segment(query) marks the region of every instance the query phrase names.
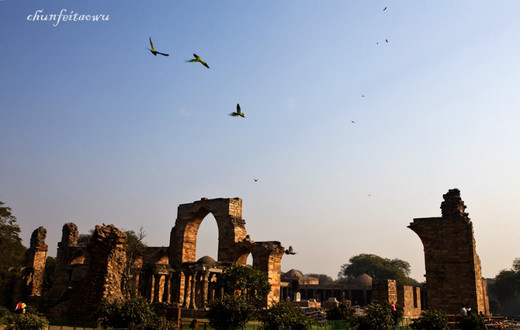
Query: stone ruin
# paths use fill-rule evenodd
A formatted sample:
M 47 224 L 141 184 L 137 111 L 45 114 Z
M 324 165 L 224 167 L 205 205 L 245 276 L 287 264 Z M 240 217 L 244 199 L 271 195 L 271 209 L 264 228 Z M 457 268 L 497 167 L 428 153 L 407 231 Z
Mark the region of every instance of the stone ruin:
M 408 227 L 419 236 L 424 246 L 426 274 L 427 305 L 428 309 L 440 309 L 452 314 L 457 314 L 460 310 L 462 305 L 469 304 L 473 311 L 490 315 L 486 281 L 482 277 L 480 260 L 477 254 L 472 222 L 465 211 L 466 207 L 460 196 L 460 190 L 452 189 L 443 195 L 444 200 L 441 205 L 442 217 L 424 218 L 416 218 Z
M 189 317 L 189 312 L 207 310 L 208 302 L 221 296 L 222 292 L 216 288 L 216 278 L 232 264 L 245 265 L 249 254 L 253 259 L 253 267 L 267 273 L 272 289 L 263 302 L 264 308 L 279 301 L 280 297 L 289 293 L 287 285 L 281 293 L 281 260 L 285 250 L 278 241 L 254 242 L 247 234 L 242 213 L 242 200 L 238 198 L 226 198 L 210 199 L 203 198 L 199 201 L 179 205 L 177 218 L 171 233 L 169 247 L 148 247 L 134 262 L 130 270 L 130 287 L 149 301 L 183 309 L 183 314 Z M 122 297 L 123 268 L 126 263 L 126 235 L 114 226 L 96 226 L 93 236 L 87 247 L 78 246 L 78 229 L 72 222 L 63 225 L 62 240 L 58 244 L 58 249 L 52 287 L 46 291 L 42 290 L 47 251 L 45 228 L 41 227 L 33 232 L 22 277 L 14 289 L 13 300 L 23 299 L 35 304 L 48 315 L 87 318 L 92 314 L 95 305 L 104 299 L 112 300 Z M 475 311 L 490 315 L 486 282 L 482 279 L 480 261 L 476 252 L 472 226 L 458 189 L 453 189 L 444 195 L 444 201 L 441 205 L 442 217 L 415 219 L 408 227 L 418 234 L 424 246 L 426 269 L 426 300 L 421 303 L 421 292 L 419 288 L 397 286 L 393 280 L 375 279 L 369 291 L 363 291 L 365 296 L 370 293 L 372 302 L 390 303 L 394 302 L 403 306 L 406 317 L 415 317 L 419 315 L 421 308 L 441 309 L 454 314 L 458 313 L 462 304 L 468 303 Z M 218 258 L 214 260 L 207 256 L 196 260 L 196 243 L 199 226 L 210 212 L 217 221 L 219 235 Z M 321 287 L 314 283 L 302 283 L 300 290 L 308 298 L 322 292 L 324 298 L 351 298 L 350 288 Z
M 247 256 L 252 255 L 253 267 L 267 273 L 272 291 L 263 299 L 263 308 L 279 301 L 280 287 L 281 260 L 285 250 L 278 241 L 255 242 L 246 234 L 245 221 L 242 217 L 242 200 L 238 198 L 226 198 L 210 199 L 202 198 L 200 201 L 179 205 L 177 221 L 171 232 L 169 247 L 149 247 L 136 258 L 130 268 L 129 288 L 152 302 L 185 309 L 187 311 L 206 311 L 208 302 L 221 296 L 222 292 L 216 288 L 216 278 L 232 264 L 246 265 Z M 85 319 L 91 317 L 97 304 L 106 299 L 110 301 L 123 297 L 122 288 L 127 248 L 126 235 L 113 225 L 96 226 L 87 247 L 78 246 L 79 233 L 76 224 L 66 223 L 62 230 L 62 239 L 58 244 L 58 248 L 52 286 L 44 292 L 43 287 L 47 247 L 45 243 L 46 230 L 41 226 L 34 232 L 31 239 L 31 247 L 27 250 L 26 264 L 23 270 L 24 275 L 13 295 L 13 300 L 24 300 L 36 305 L 49 316 L 65 316 Z M 219 236 L 218 261 L 206 256 L 196 261 L 196 243 L 198 230 L 201 223 L 210 212 L 217 221 Z

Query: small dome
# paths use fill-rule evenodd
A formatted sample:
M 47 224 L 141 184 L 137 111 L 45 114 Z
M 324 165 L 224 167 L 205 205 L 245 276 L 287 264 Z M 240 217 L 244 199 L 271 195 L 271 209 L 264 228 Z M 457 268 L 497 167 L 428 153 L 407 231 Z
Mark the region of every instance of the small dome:
M 360 286 L 372 286 L 372 277 L 364 273 L 358 276 L 353 280 L 352 280 L 350 284 Z
M 195 263 L 200 264 L 208 265 L 213 266 L 217 264 L 217 263 L 214 259 L 209 256 L 205 256 L 201 258 Z
M 302 278 L 304 277 L 302 273 L 294 269 L 292 269 L 284 275 L 284 277 L 289 278 Z

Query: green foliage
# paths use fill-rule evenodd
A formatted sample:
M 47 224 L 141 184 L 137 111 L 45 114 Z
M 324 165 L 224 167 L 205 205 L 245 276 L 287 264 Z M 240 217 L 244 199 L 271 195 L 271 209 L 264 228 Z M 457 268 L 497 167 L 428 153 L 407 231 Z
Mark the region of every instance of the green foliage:
M 457 320 L 458 322 L 458 328 L 461 330 L 483 330 L 487 329 L 486 324 L 485 326 L 484 318 L 476 313 L 472 312 L 467 316 L 459 316 Z
M 358 318 L 358 330 L 390 330 L 394 329 L 394 322 L 390 308 L 386 305 L 371 303 L 373 304 L 368 305 L 366 312 L 364 316 Z
M 337 307 L 332 308 L 327 311 L 327 319 L 330 320 L 344 320 L 348 321 L 352 323 L 355 319 L 355 311 L 352 307 L 350 302 L 346 302 L 348 303 L 342 303 Z
M 242 297 L 238 297 L 231 295 L 225 295 L 224 298 L 210 302 L 207 316 L 210 321 L 211 326 L 218 330 L 232 330 L 241 328 L 256 316 L 256 309 L 254 305 Z
M 233 265 L 231 267 L 227 268 L 217 280 L 217 286 L 224 289 L 225 294 L 232 295 L 237 295 L 246 299 L 251 303 L 256 304 L 258 303 L 269 294 L 271 287 L 268 281 L 267 273 L 255 269 L 249 266 Z
M 329 276 L 325 274 L 317 274 L 313 273 L 311 274 L 306 274 L 305 276 L 311 277 L 318 278 L 319 282 L 320 285 L 331 284 L 332 284 L 336 281 Z
M 47 257 L 45 265 L 43 284 L 42 286 L 44 294 L 48 292 L 51 288 L 53 283 L 54 272 L 56 263 L 56 258 L 52 257 Z
M 273 305 L 265 311 L 261 319 L 263 328 L 267 330 L 289 329 L 294 330 L 307 329 L 310 327 L 311 321 L 302 311 L 299 307 L 289 302 L 280 301 L 280 302 Z
M 5 330 L 35 330 L 44 329 L 49 326 L 49 322 L 45 317 L 30 313 L 22 314 L 6 313 L 0 321 L 0 324 L 6 324 Z
M 400 259 L 390 259 L 384 258 L 371 254 L 360 254 L 349 259 L 348 263 L 341 266 L 340 272 L 338 274 L 338 278 L 345 277 L 348 279 L 353 279 L 362 274 L 365 273 L 374 278 L 387 278 L 396 280 L 398 285 L 414 285 L 419 283 L 407 276 L 410 274 L 410 264 L 407 262 Z
M 442 311 L 436 310 L 427 310 L 422 312 L 420 317 L 413 322 L 410 326 L 412 329 L 423 330 L 442 330 L 449 329 L 448 321 L 446 313 Z
M 124 232 L 126 235 L 127 243 L 126 258 L 127 256 L 125 270 L 124 268 L 122 279 L 122 289 L 123 293 L 127 296 L 132 296 L 136 295 L 137 291 L 135 276 L 133 272 L 134 265 L 137 260 L 142 254 L 147 247 L 147 246 L 143 241 L 146 236 L 142 226 L 137 233 L 132 230 L 125 230 Z
M 99 307 L 96 314 L 98 324 L 103 327 L 128 328 L 143 330 L 161 330 L 174 329 L 175 327 L 174 323 L 167 321 L 163 318 L 158 317 L 150 304 L 142 297 L 133 297 L 121 301 L 117 300 L 112 302 L 104 301 Z
M 12 291 L 16 277 L 20 275 L 20 270 L 23 264 L 26 248 L 22 245 L 22 241 L 19 236 L 20 232 L 20 228 L 16 223 L 16 218 L 11 212 L 11 208 L 0 201 L 0 304 L 7 305 L 10 301 Z
M 500 313 L 503 315 L 516 315 L 520 306 L 520 258 L 518 258 L 513 261 L 513 267 L 508 270 L 503 270 L 492 280 L 488 280 L 488 292 L 490 300 L 490 304 L 491 312 L 496 313 Z

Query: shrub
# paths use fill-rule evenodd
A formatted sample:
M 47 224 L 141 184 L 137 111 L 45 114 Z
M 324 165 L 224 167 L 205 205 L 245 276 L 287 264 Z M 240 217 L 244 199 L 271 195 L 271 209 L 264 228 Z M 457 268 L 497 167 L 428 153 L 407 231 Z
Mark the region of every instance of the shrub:
M 338 320 L 342 320 L 349 321 L 351 324 L 353 320 L 354 320 L 356 315 L 354 310 L 351 305 L 350 302 L 342 303 L 337 307 L 334 307 L 328 310 L 327 313 L 327 320 L 332 320 L 330 321 Z
M 299 307 L 289 302 L 280 301 L 279 303 L 274 304 L 268 309 L 264 313 L 261 320 L 264 329 L 272 330 L 283 329 L 299 330 L 309 328 L 311 321 L 302 311 Z
M 235 297 L 231 295 L 225 295 L 224 298 L 210 302 L 209 307 L 210 308 L 207 315 L 211 326 L 218 330 L 221 329 L 229 330 L 241 328 L 249 321 L 253 319 L 256 314 L 256 309 L 254 305 L 241 297 Z
M 484 318 L 476 313 L 471 313 L 467 316 L 459 316 L 458 319 L 458 325 L 459 329 L 464 330 L 482 330 L 487 329 L 486 324 L 485 326 Z
M 443 311 L 435 310 L 427 310 L 422 312 L 420 317 L 413 322 L 410 326 L 412 329 L 423 330 L 442 330 L 449 329 L 447 316 Z
M 103 327 L 125 328 L 149 330 L 162 330 L 173 329 L 175 328 L 175 324 L 166 320 L 164 317 L 158 317 L 152 308 L 152 307 L 143 297 L 137 296 L 122 301 L 118 300 L 111 302 L 105 301 L 100 305 L 96 314 L 98 324 Z
M 358 318 L 358 330 L 389 330 L 394 329 L 394 322 L 391 311 L 389 306 L 378 304 L 371 304 L 367 306 L 366 314 L 363 316 Z
M 6 325 L 5 330 L 37 330 L 46 328 L 49 326 L 49 322 L 45 317 L 34 314 L 27 313 L 25 314 L 18 314 L 10 313 L 4 315 L 1 322 Z

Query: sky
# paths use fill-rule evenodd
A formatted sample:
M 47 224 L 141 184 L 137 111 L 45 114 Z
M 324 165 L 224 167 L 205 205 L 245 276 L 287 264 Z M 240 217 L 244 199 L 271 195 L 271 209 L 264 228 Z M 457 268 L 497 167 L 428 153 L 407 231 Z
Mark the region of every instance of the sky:
M 155 0 L 144 2 L 86 0 L 1 0 L 0 5 L 0 200 L 13 209 L 26 247 L 33 229 L 45 226 L 50 256 L 55 256 L 63 224 L 73 221 L 84 234 L 102 222 L 129 230 L 143 229 L 149 246 L 167 246 L 179 205 L 203 198 L 242 198 L 247 231 L 253 241 L 280 241 L 285 247 L 292 246 L 298 254 L 282 258 L 282 272 L 295 268 L 305 273 L 323 273 L 335 278 L 341 266 L 358 253 L 369 253 L 410 262 L 412 278 L 424 282 L 424 253 L 420 238 L 407 227 L 415 218 L 439 216 L 443 193 L 458 187 L 472 221 L 483 277 L 494 277 L 500 270 L 510 268 L 520 249 L 520 2 L 515 0 L 484 1 L 478 0 L 269 1 L 205 1 Z M 215 219 L 209 214 L 200 226 L 196 256 L 217 256 L 218 233 Z M 41 17 L 61 14 L 106 15 L 98 21 L 41 21 Z M 207 62 L 210 70 L 198 63 L 186 63 L 196 53 Z M 170 56 L 153 56 L 148 49 L 150 36 L 156 49 Z M 239 102 L 246 118 L 229 116 Z

